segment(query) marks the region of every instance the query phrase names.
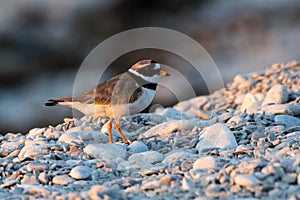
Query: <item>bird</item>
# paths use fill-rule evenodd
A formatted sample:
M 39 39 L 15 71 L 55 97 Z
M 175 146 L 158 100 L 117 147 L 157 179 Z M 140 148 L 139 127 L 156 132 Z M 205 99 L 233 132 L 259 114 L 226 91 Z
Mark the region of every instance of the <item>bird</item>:
M 120 136 L 125 144 L 129 144 L 129 142 L 122 132 L 120 126 L 120 119 L 125 116 L 129 116 L 141 112 L 149 106 L 154 98 L 159 80 L 162 77 L 170 76 L 167 72 L 161 69 L 161 65 L 156 61 L 148 59 L 139 61 L 130 67 L 129 70 L 101 83 L 84 93 L 76 97 L 56 98 L 50 99 L 45 102 L 45 106 L 64 106 L 73 108 L 78 110 L 84 114 L 96 117 L 104 117 L 109 118 L 108 125 L 108 131 L 109 143 L 113 143 L 112 134 L 113 121 L 115 120 L 115 127 Z

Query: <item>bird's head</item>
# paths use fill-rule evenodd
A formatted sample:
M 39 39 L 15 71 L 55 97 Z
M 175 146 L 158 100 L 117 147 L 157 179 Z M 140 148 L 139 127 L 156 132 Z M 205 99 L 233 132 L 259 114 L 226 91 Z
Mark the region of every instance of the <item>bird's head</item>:
M 141 60 L 132 66 L 129 70 L 132 73 L 149 82 L 156 83 L 157 83 L 159 78 L 165 76 L 169 76 L 169 74 L 163 70 L 161 69 L 161 65 L 157 62 L 153 60 Z

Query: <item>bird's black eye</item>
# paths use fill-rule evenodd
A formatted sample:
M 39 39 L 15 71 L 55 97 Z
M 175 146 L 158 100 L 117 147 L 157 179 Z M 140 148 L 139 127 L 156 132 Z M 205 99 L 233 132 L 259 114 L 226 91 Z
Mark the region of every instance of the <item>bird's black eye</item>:
M 151 63 L 155 64 L 158 63 L 157 61 L 153 60 L 151 60 Z

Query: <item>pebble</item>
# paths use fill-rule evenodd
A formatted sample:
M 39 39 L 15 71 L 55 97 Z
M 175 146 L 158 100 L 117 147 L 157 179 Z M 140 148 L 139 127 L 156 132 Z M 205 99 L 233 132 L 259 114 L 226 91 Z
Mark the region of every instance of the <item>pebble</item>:
M 36 176 L 34 175 L 27 174 L 25 175 L 24 176 L 22 180 L 21 179 L 21 184 L 24 185 L 38 185 L 39 183 L 39 182 Z
M 75 179 L 86 179 L 90 177 L 91 175 L 91 171 L 90 167 L 84 166 L 77 166 L 73 168 L 72 169 L 70 172 L 70 176 Z
M 193 165 L 193 169 L 215 169 L 217 166 L 215 158 L 211 156 L 205 156 L 203 157 L 202 157 L 195 161 Z
M 143 143 L 144 142 L 139 141 L 135 141 L 128 146 L 128 151 L 132 153 L 137 153 L 144 152 L 149 150 L 148 146 Z
M 31 129 L 28 133 L 28 136 L 34 136 L 35 137 L 41 135 L 45 132 L 46 128 L 35 128 Z
M 227 121 L 226 125 L 230 126 L 234 126 L 240 124 L 244 122 L 246 122 L 245 118 L 240 115 L 236 115 L 232 117 Z
M 44 187 L 36 185 L 29 185 L 26 187 L 27 186 L 23 187 L 24 189 L 23 193 L 26 194 L 31 195 L 35 195 L 44 197 L 48 197 L 50 193 L 51 192 Z
M 177 162 L 181 160 L 190 159 L 192 159 L 197 156 L 193 154 L 183 150 L 174 150 L 170 152 L 165 155 L 165 159 L 162 162 L 162 163 L 167 164 L 169 164 Z
M 221 185 L 217 184 L 210 184 L 205 190 L 205 195 L 209 198 L 215 198 L 226 199 L 229 195 L 226 191 Z
M 155 163 L 161 162 L 164 158 L 164 155 L 156 151 L 148 151 L 144 152 L 138 153 L 131 155 L 128 159 L 128 161 L 135 163 L 156 164 Z
M 85 142 L 89 144 L 98 143 L 108 143 L 108 136 L 106 134 L 96 131 L 89 130 L 87 131 L 83 131 L 79 132 L 79 137 Z
M 254 176 L 250 174 L 239 174 L 234 177 L 234 182 L 238 185 L 245 187 L 250 187 L 257 186 L 259 183 L 258 179 Z
M 146 132 L 141 135 L 143 137 L 150 137 L 156 135 L 165 136 L 171 133 L 176 130 L 190 130 L 192 129 L 200 123 L 199 119 L 191 119 L 189 120 L 171 120 L 167 122 L 162 123 L 153 127 Z
M 6 179 L 4 183 L 0 184 L 0 188 L 3 189 L 3 188 L 7 188 L 14 185 L 18 183 L 20 181 L 13 179 Z
M 279 85 L 274 85 L 267 93 L 265 98 L 262 104 L 262 106 L 268 105 L 271 104 L 282 104 L 287 103 L 288 99 L 288 93 L 287 89 L 285 85 L 283 85 L 277 84 Z
M 22 143 L 18 142 L 7 142 L 3 143 L 0 147 L 0 156 L 4 157 L 8 155 L 14 151 L 21 149 L 24 145 Z
M 200 152 L 204 152 L 213 149 L 218 149 L 216 148 L 225 149 L 234 149 L 237 147 L 237 143 L 235 138 L 233 134 L 224 124 L 218 123 L 204 129 L 200 134 L 199 141 L 196 147 L 196 149 Z
M 93 185 L 88 192 L 89 197 L 93 200 L 100 199 L 114 199 L 118 200 L 125 199 L 121 196 L 123 195 L 120 193 L 118 188 L 114 189 L 113 187 L 112 189 L 102 185 Z
M 260 107 L 260 109 L 259 110 L 267 114 L 277 114 L 292 115 L 293 113 L 290 108 L 287 104 L 276 104 L 274 105 L 269 105 Z
M 28 172 L 31 172 L 35 170 L 38 171 L 45 171 L 46 167 L 47 166 L 43 164 L 38 162 L 31 162 L 27 164 L 26 168 Z
M 49 174 L 48 176 L 45 172 L 43 172 L 39 174 L 38 179 L 41 183 L 46 184 L 48 184 L 50 180 Z
M 31 157 L 35 157 L 36 156 L 41 155 L 43 147 L 42 145 L 38 145 L 33 144 L 29 145 L 25 145 L 21 150 L 18 155 L 19 158 Z M 44 153 L 46 153 L 45 151 Z
M 252 107 L 256 107 L 259 106 L 259 102 L 257 98 L 256 99 L 255 95 L 249 93 L 245 95 L 243 102 L 241 106 L 241 107 L 240 111 L 243 112 L 244 112 L 248 109 Z
M 300 119 L 292 116 L 286 115 L 276 115 L 274 119 L 278 124 L 282 124 L 286 126 L 287 127 L 299 126 L 300 124 Z
M 65 133 L 60 136 L 58 140 L 60 142 L 70 144 L 81 144 L 83 142 L 81 138 L 79 137 L 79 133 L 77 132 L 72 132 L 68 133 Z
M 73 179 L 67 175 L 58 175 L 54 177 L 53 178 L 52 180 L 53 184 L 60 185 L 67 185 L 75 181 L 73 180 L 75 179 Z
M 99 159 L 103 159 L 109 161 L 114 161 L 118 158 L 120 158 L 125 159 L 126 155 L 126 150 L 125 146 L 123 149 L 120 145 L 112 144 L 89 144 L 84 148 L 84 152 L 88 154 L 90 157 Z

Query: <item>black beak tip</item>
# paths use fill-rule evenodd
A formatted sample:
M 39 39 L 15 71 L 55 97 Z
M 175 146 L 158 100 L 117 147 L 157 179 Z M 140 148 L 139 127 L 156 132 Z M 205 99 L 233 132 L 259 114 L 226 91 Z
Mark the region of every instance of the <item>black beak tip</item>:
M 151 60 L 151 63 L 155 64 L 159 63 L 157 61 L 153 60 Z

